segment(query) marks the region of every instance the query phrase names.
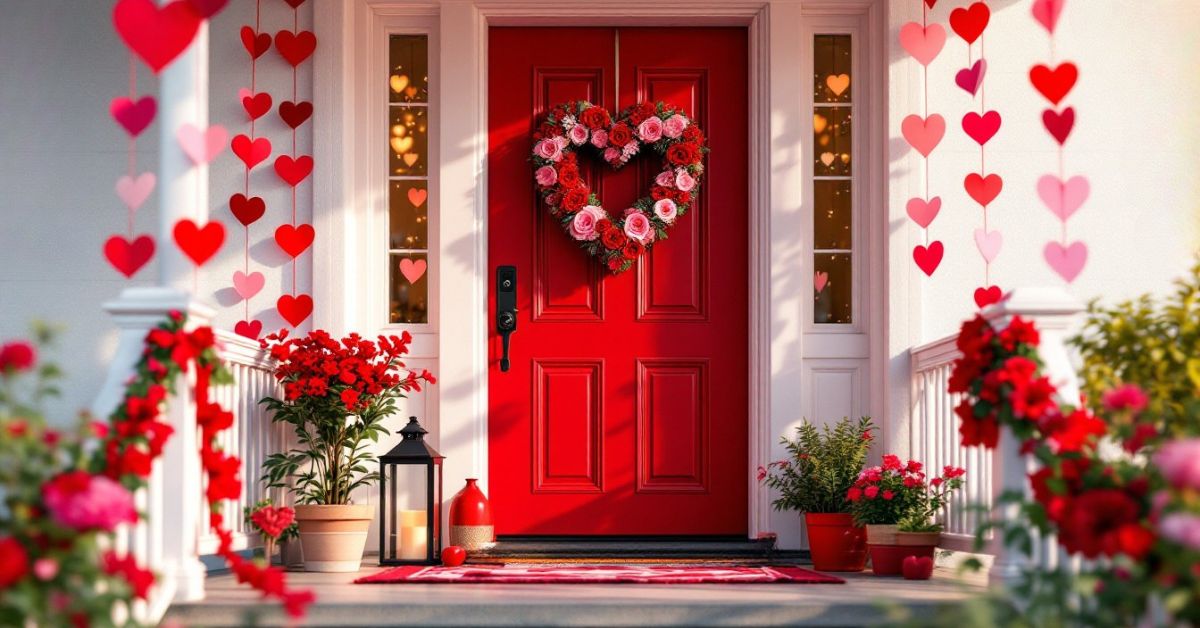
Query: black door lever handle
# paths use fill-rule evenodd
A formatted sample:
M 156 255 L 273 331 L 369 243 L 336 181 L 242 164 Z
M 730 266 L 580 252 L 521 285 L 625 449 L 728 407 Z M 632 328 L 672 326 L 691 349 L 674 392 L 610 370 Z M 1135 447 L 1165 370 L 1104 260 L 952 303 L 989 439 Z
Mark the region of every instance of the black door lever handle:
M 501 266 L 497 268 L 496 287 L 496 328 L 501 337 L 503 351 L 499 366 L 501 372 L 507 372 L 510 368 L 510 335 L 515 332 L 517 324 L 516 290 L 517 278 L 515 266 Z

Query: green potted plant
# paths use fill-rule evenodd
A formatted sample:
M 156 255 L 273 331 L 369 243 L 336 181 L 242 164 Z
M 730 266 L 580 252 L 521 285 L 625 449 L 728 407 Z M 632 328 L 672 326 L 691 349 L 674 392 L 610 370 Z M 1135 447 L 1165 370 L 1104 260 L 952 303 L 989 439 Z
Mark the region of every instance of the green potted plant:
M 866 566 L 866 540 L 863 528 L 855 523 L 849 513 L 851 504 L 847 495 L 863 467 L 871 443 L 873 424 L 869 417 L 862 417 L 856 423 L 845 417 L 834 426 L 826 425 L 821 429 L 806 421 L 797 428 L 795 440 L 784 437 L 781 441 L 789 455 L 788 459 L 773 462 L 758 471 L 759 479 L 780 494 L 773 504 L 776 510 L 794 510 L 804 514 L 814 568 L 823 571 L 860 571 Z
M 429 371 L 405 371 L 400 358 L 407 350 L 411 335 L 383 337 L 371 342 L 353 334 L 338 341 L 322 330 L 314 330 L 305 337 L 286 339 L 286 331 L 266 337 L 262 343 L 276 361 L 275 377 L 283 386 L 284 398 L 266 397 L 262 401 L 272 413 L 272 422 L 290 425 L 298 445 L 288 450 L 270 455 L 263 464 L 268 488 L 284 488 L 296 498 L 295 514 L 307 571 L 358 571 L 369 527 L 374 515 L 374 505 L 351 503 L 354 490 L 374 484 L 379 478 L 370 445 L 389 432 L 383 421 L 397 411 L 397 403 L 408 391 L 420 389 L 421 382 L 435 383 Z

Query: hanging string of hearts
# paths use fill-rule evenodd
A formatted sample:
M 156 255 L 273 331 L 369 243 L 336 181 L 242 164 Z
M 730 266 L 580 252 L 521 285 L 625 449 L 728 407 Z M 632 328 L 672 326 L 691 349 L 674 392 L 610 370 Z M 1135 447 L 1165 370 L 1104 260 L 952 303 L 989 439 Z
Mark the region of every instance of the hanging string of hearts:
M 272 148 L 269 138 L 256 136 L 256 121 L 271 111 L 273 99 L 268 92 L 257 93 L 257 60 L 270 49 L 271 35 L 261 32 L 261 0 L 255 0 L 255 23 L 253 27 L 246 25 L 240 28 L 240 39 L 250 59 L 250 87 L 239 90 L 238 97 L 248 118 L 249 133 L 236 135 L 231 142 L 231 150 L 244 165 L 244 181 L 243 190 L 232 195 L 229 200 L 230 211 L 243 227 L 244 236 L 243 257 L 243 268 L 234 272 L 232 279 L 234 290 L 243 303 L 243 318 L 233 327 L 236 334 L 255 340 L 262 334 L 262 321 L 252 319 L 249 312 L 250 300 L 261 291 L 265 284 L 265 278 L 262 272 L 250 272 L 249 259 L 250 227 L 265 214 L 266 206 L 263 198 L 252 195 L 250 187 L 251 171 L 270 156 Z
M 1003 181 L 1001 175 L 987 172 L 986 145 L 999 131 L 1002 121 L 999 113 L 986 107 L 986 90 L 984 84 L 987 66 L 984 44 L 984 32 L 989 24 L 991 13 L 987 4 L 981 1 L 952 11 L 948 20 L 954 32 L 966 42 L 968 67 L 959 71 L 955 78 L 956 84 L 980 103 L 978 112 L 970 111 L 963 116 L 961 123 L 963 132 L 980 146 L 980 171 L 967 174 L 964 180 L 964 190 L 982 209 L 982 227 L 974 231 L 975 244 L 984 262 L 984 284 L 974 291 L 974 301 L 979 308 L 998 302 L 1002 295 L 1001 288 L 991 283 L 991 266 L 1001 251 L 1003 240 L 1002 232 L 989 226 L 989 205 L 1002 193 Z M 979 41 L 979 58 L 974 58 L 973 45 Z
M 275 36 L 275 47 L 280 56 L 292 67 L 292 90 L 291 99 L 280 104 L 278 111 L 280 118 L 291 128 L 292 140 L 291 154 L 279 155 L 273 164 L 278 177 L 291 187 L 292 201 L 291 223 L 278 227 L 275 233 L 275 241 L 280 248 L 292 258 L 292 293 L 282 295 L 277 302 L 277 310 L 283 319 L 296 328 L 312 314 L 313 302 L 311 295 L 298 293 L 297 278 L 297 258 L 310 248 L 315 238 L 315 231 L 311 224 L 297 224 L 297 187 L 311 175 L 314 164 L 311 156 L 297 154 L 297 129 L 312 116 L 312 104 L 298 99 L 298 67 L 312 56 L 317 43 L 315 35 L 309 31 L 300 31 L 298 9 L 306 0 L 282 0 L 294 9 L 292 30 L 281 30 Z
M 1046 263 L 1065 281 L 1070 284 L 1078 277 L 1086 264 L 1088 253 L 1087 245 L 1082 241 L 1071 242 L 1068 235 L 1068 221 L 1086 201 L 1090 193 L 1090 184 L 1088 178 L 1079 174 L 1066 179 L 1064 149 L 1075 122 L 1075 109 L 1070 106 L 1059 108 L 1078 80 L 1078 67 L 1068 60 L 1057 64 L 1055 34 L 1066 0 L 1036 0 L 1032 7 L 1032 16 L 1048 32 L 1050 45 L 1050 65 L 1037 64 L 1032 67 L 1029 74 L 1031 84 L 1051 105 L 1042 112 L 1043 127 L 1057 144 L 1057 173 L 1043 175 L 1037 182 L 1038 196 L 1060 223 L 1059 237 L 1048 242 L 1042 251 Z
M 929 114 L 928 66 L 943 49 L 946 39 L 946 32 L 941 24 L 928 24 L 928 12 L 938 0 L 916 0 L 922 9 L 922 22 L 908 22 L 900 30 L 900 44 L 922 66 L 923 104 L 922 114 L 911 114 L 902 121 L 901 132 L 906 141 L 923 156 L 924 164 L 924 196 L 908 199 L 906 207 L 907 214 L 924 232 L 924 243 L 916 246 L 912 254 L 915 264 L 928 276 L 932 276 L 942 261 L 944 254 L 944 244 L 939 240 L 930 241 L 929 227 L 940 211 L 942 202 L 939 196 L 930 196 L 930 169 L 929 156 L 945 135 L 945 120 L 940 114 Z

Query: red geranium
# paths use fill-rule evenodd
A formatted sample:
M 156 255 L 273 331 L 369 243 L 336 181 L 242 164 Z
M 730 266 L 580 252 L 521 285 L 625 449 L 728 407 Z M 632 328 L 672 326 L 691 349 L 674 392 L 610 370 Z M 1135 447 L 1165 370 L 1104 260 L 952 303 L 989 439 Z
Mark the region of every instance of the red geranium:
M 30 370 L 36 364 L 36 351 L 33 345 L 25 341 L 13 341 L 0 346 L 0 374 Z
M 1141 558 L 1151 547 L 1155 536 L 1141 524 L 1142 515 L 1140 503 L 1123 490 L 1115 489 L 1094 489 L 1083 493 L 1066 502 L 1060 517 L 1060 543 L 1071 553 L 1080 553 L 1089 558 L 1095 558 L 1101 555 L 1111 556 L 1121 553 L 1136 559 Z

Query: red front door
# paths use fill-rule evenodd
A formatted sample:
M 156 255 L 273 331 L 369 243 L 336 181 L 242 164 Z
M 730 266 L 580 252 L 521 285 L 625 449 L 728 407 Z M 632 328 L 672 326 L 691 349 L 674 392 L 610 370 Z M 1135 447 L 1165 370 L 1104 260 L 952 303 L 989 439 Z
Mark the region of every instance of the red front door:
M 495 321 L 497 267 L 517 267 L 517 331 L 512 335 L 511 370 L 500 372 L 500 340 L 492 322 L 489 385 L 489 487 L 499 535 L 742 535 L 747 531 L 747 336 L 748 304 L 747 33 L 741 28 L 494 28 L 490 30 L 488 191 L 490 320 Z M 637 101 L 664 101 L 681 107 L 706 131 L 710 148 L 700 200 L 675 228 L 628 272 L 615 276 L 576 246 L 537 200 L 529 158 L 535 124 L 554 105 L 581 98 L 616 112 Z M 642 156 L 618 172 L 581 150 L 582 171 L 608 211 L 617 212 L 648 191 L 651 178 L 662 169 L 654 154 Z

